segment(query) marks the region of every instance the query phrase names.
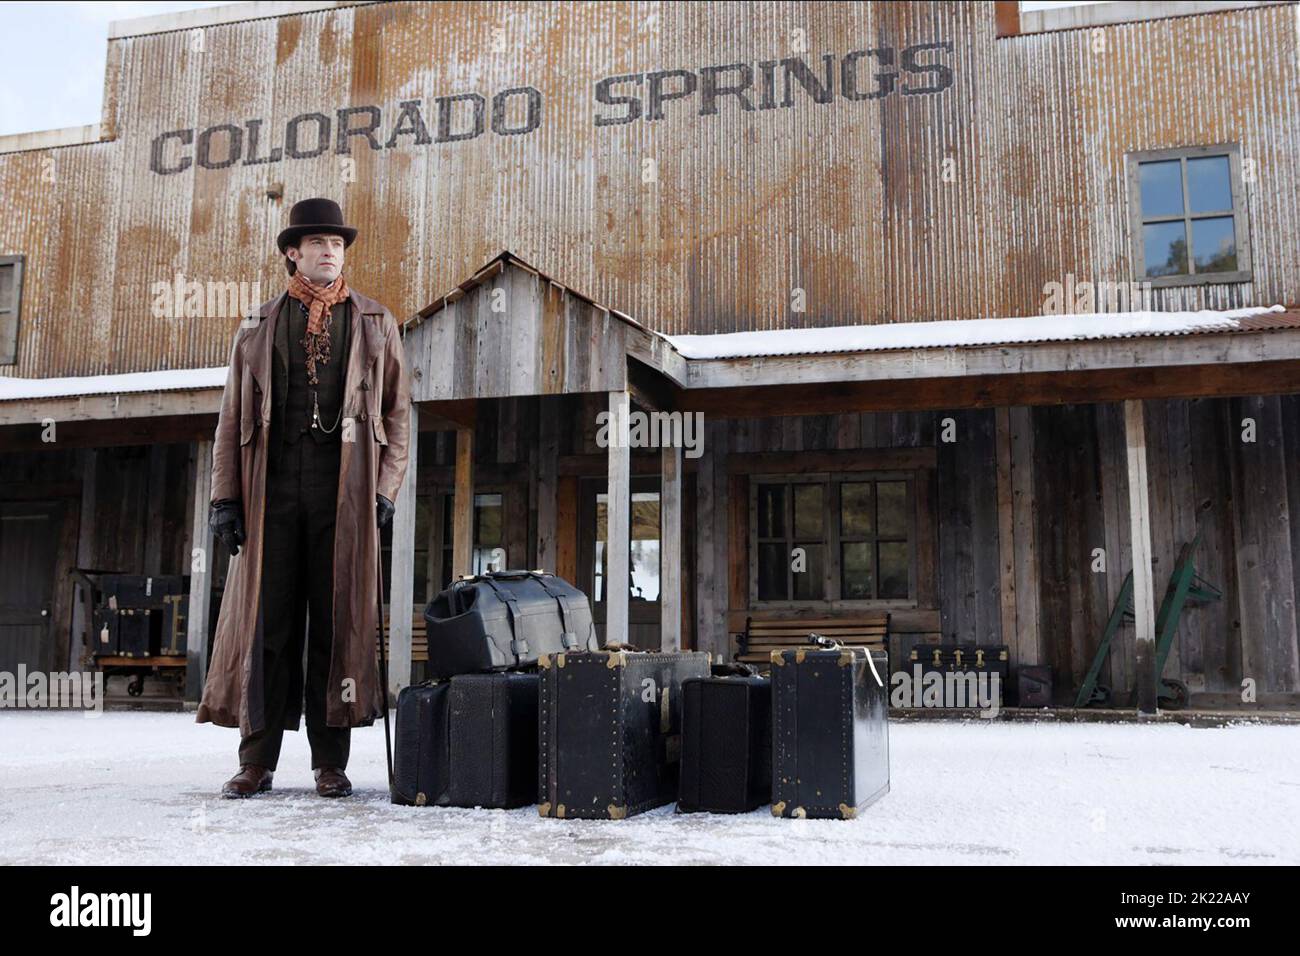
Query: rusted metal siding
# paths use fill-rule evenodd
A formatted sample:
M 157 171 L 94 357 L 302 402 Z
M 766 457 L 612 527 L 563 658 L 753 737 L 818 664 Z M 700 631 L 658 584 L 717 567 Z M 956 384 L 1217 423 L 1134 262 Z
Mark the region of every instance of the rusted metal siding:
M 236 318 L 155 318 L 151 286 L 174 276 L 260 284 L 268 299 L 285 280 L 273 243 L 292 201 L 319 194 L 339 198 L 362 236 L 349 255 L 348 280 L 404 317 L 416 312 L 507 248 L 569 286 L 662 332 L 684 333 L 1038 314 L 1050 281 L 1131 281 L 1124 154 L 1130 150 L 1237 141 L 1257 173 L 1248 194 L 1255 282 L 1156 291 L 1158 309 L 1300 302 L 1300 198 L 1294 156 L 1300 145 L 1300 80 L 1295 7 L 1277 6 L 996 40 L 992 3 L 553 3 L 449 4 L 386 3 L 223 25 L 187 32 L 132 37 L 111 42 L 104 126 L 118 135 L 112 142 L 0 156 L 0 252 L 28 256 L 17 363 L 0 374 L 71 375 L 224 364 Z M 263 120 L 261 152 L 284 143 L 285 124 L 297 114 L 366 105 L 381 107 L 385 138 L 404 100 L 419 99 L 432 133 L 435 97 L 474 91 L 484 96 L 529 85 L 542 94 L 542 124 L 527 135 L 484 134 L 473 140 L 371 151 L 354 138 L 350 167 L 337 155 L 160 175 L 149 170 L 151 140 L 164 131 Z M 793 107 L 745 112 L 724 96 L 717 115 L 699 116 L 700 94 L 664 105 L 665 119 L 595 127 L 594 84 L 617 74 L 775 60 L 798 53 L 819 73 L 823 53 L 835 56 L 836 98 L 818 105 L 796 85 Z M 941 93 L 852 101 L 839 96 L 839 60 L 858 49 L 904 46 L 949 41 L 953 85 Z M 869 90 L 876 62 L 863 59 L 858 84 Z M 658 184 L 642 183 L 646 159 L 657 162 Z M 790 308 L 795 288 L 807 297 L 804 312 Z

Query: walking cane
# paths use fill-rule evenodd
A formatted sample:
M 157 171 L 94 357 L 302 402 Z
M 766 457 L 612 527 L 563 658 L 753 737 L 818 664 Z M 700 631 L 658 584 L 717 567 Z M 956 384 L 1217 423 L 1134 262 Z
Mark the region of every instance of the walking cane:
M 382 694 L 388 781 L 391 802 L 393 794 L 394 779 L 390 724 L 388 691 L 387 687 L 389 679 L 386 650 L 386 630 L 384 626 L 383 599 L 382 547 L 377 547 L 377 601 L 381 673 L 380 678 Z

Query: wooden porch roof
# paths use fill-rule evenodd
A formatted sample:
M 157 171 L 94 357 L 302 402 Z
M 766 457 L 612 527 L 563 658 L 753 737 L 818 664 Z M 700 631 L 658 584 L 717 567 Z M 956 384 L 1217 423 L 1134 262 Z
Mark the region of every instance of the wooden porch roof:
M 1145 312 L 788 330 L 705 336 L 665 336 L 547 276 L 506 250 L 405 324 L 414 402 L 464 402 L 482 398 L 629 390 L 655 407 L 702 411 L 720 416 L 812 414 L 847 410 L 945 408 L 1274 393 L 1300 390 L 1300 307 L 1180 313 Z

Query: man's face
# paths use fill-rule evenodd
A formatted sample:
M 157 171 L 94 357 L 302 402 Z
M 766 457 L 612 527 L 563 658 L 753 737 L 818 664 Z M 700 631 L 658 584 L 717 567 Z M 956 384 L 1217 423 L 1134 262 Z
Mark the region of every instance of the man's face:
M 318 285 L 330 285 L 341 273 L 344 262 L 345 243 L 343 237 L 332 234 L 309 234 L 302 238 L 297 248 L 290 246 L 286 248 L 286 254 L 295 264 L 297 269 L 308 280 Z

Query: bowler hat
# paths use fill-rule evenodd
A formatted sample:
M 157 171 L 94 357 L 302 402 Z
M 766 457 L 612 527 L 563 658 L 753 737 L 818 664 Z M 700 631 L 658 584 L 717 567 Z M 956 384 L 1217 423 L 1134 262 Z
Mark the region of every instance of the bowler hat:
M 332 200 L 324 198 L 312 198 L 296 202 L 290 209 L 290 225 L 279 234 L 276 242 L 282 255 L 288 245 L 294 244 L 303 236 L 311 234 L 335 234 L 343 237 L 346 248 L 356 238 L 357 228 L 345 224 L 340 206 Z

